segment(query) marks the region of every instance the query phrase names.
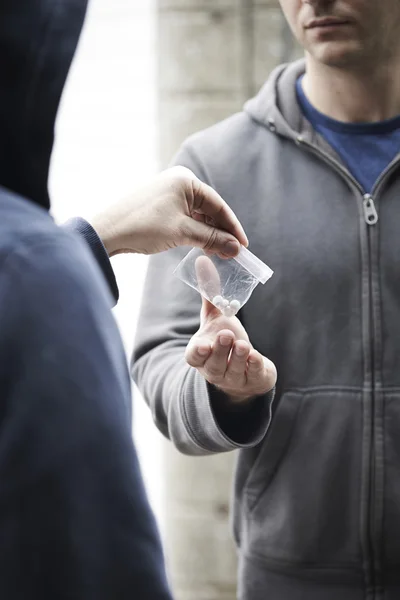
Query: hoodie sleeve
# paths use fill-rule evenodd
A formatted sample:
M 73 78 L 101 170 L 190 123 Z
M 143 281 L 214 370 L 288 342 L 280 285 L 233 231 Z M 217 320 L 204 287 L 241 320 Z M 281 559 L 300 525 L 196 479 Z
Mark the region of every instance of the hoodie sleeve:
M 77 234 L 85 241 L 102 272 L 110 289 L 115 304 L 118 304 L 119 295 L 119 291 L 114 271 L 112 267 L 111 262 L 105 247 L 102 241 L 95 230 L 85 219 L 78 217 L 68 220 L 63 226 L 64 229 Z
M 71 246 L 70 235 L 56 230 L 54 237 L 38 244 L 26 244 L 3 263 L 0 293 L 0 378 L 1 382 L 0 439 L 0 563 L 0 597 L 14 600 L 31 597 L 84 600 L 171 600 L 167 585 L 161 548 L 156 526 L 146 498 L 135 450 L 131 437 L 131 408 L 129 375 L 122 346 L 115 323 L 110 312 L 108 294 L 101 277 L 85 247 L 79 242 Z
M 269 424 L 273 392 L 262 397 L 238 410 L 234 410 L 225 395 L 206 382 L 196 369 L 189 367 L 184 358 L 185 348 L 200 324 L 201 299 L 199 294 L 176 278 L 173 274 L 174 269 L 187 252 L 189 248 L 177 248 L 150 258 L 132 365 L 133 377 L 150 407 L 157 426 L 165 436 L 169 437 L 180 451 L 187 454 L 200 455 L 223 452 L 257 445 L 265 436 Z M 188 167 L 202 180 L 209 183 L 206 173 L 188 145 L 184 145 L 173 163 Z

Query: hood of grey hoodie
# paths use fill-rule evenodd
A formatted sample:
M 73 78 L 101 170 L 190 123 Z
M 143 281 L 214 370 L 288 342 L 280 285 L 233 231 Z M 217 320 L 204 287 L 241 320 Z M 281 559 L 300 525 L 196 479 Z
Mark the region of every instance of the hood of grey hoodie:
M 304 141 L 318 148 L 340 163 L 343 161 L 321 135 L 317 133 L 303 114 L 298 103 L 296 93 L 296 80 L 305 73 L 305 60 L 301 59 L 293 63 L 280 65 L 274 69 L 267 81 L 256 96 L 247 102 L 244 107 L 244 111 L 256 122 L 267 127 L 272 131 L 295 142 Z

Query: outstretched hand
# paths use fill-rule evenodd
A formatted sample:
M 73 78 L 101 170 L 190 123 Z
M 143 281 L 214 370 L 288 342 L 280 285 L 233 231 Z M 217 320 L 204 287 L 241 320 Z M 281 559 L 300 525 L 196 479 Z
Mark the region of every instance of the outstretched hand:
M 248 241 L 243 229 L 234 213 L 216 191 L 199 180 L 189 169 L 182 167 L 173 167 L 158 175 L 151 183 L 128 198 L 113 205 L 92 220 L 92 224 L 105 246 L 109 255 L 125 253 L 155 254 L 181 245 L 198 246 L 211 253 L 215 253 L 224 258 L 236 256 L 240 249 L 240 244 L 247 246 Z
M 186 359 L 189 365 L 196 368 L 207 381 L 216 386 L 230 397 L 233 402 L 245 402 L 269 391 L 274 387 L 277 377 L 275 365 L 252 347 L 247 334 L 240 321 L 236 317 L 226 318 L 212 304 L 203 298 L 203 304 L 201 314 L 201 324 L 199 330 L 192 338 L 186 350 Z

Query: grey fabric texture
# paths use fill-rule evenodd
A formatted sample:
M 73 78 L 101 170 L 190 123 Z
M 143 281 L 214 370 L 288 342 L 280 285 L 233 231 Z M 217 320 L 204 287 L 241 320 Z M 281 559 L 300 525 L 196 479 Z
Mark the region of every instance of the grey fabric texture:
M 400 191 L 398 161 L 394 161 L 377 182 L 372 195 L 379 219 L 373 226 L 367 223 L 366 203 L 371 202 L 331 148 L 302 116 L 296 99 L 295 80 L 304 70 L 303 61 L 276 68 L 257 97 L 249 101 L 242 112 L 186 140 L 173 163 L 187 166 L 218 191 L 238 215 L 250 239 L 250 250 L 274 270 L 274 276 L 265 286 L 259 285 L 239 315 L 255 348 L 275 362 L 279 374 L 275 397 L 265 396 L 262 412 L 244 411 L 241 417 L 247 438 L 228 435 L 229 415 L 216 419 L 218 395 L 183 358 L 186 345 L 199 326 L 200 296 L 171 275 L 188 248 L 173 250 L 150 259 L 134 358 L 133 376 L 150 407 L 157 426 L 185 454 L 202 455 L 239 449 L 234 498 L 234 532 L 240 555 L 239 592 L 240 600 L 288 600 L 319 599 L 375 600 L 400 597 L 400 282 L 399 273 L 400 237 L 398 233 Z

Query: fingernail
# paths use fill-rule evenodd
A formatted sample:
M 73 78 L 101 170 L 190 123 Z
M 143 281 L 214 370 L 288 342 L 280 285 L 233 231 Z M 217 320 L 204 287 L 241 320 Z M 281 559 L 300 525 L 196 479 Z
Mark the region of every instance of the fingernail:
M 226 242 L 223 251 L 226 256 L 236 256 L 238 253 L 240 248 L 239 247 L 239 243 L 231 240 L 231 241 Z
M 199 347 L 197 350 L 198 354 L 201 356 L 206 356 L 209 352 L 209 348 L 205 347 Z
M 235 352 L 238 356 L 242 356 L 246 353 L 246 349 L 240 346 L 236 346 L 238 347 L 235 347 Z
M 223 346 L 227 346 L 231 344 L 232 342 L 232 338 L 227 336 L 220 336 L 219 339 L 220 344 Z

